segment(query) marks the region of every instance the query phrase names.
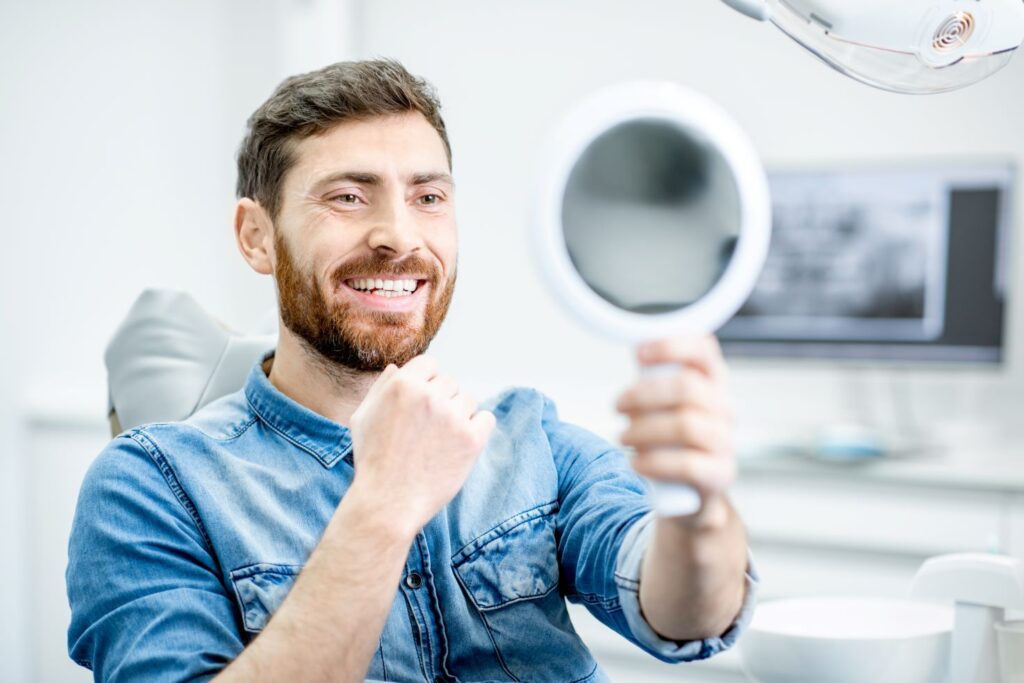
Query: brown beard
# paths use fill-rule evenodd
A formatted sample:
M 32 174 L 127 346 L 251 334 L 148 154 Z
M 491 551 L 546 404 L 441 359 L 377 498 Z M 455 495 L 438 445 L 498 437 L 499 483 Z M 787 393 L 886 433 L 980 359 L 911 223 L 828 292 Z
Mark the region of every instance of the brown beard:
M 391 363 L 400 366 L 426 351 L 446 316 L 453 294 L 456 278 L 455 269 L 439 291 L 440 274 L 435 266 L 417 256 L 410 256 L 400 261 L 388 260 L 375 256 L 344 264 L 330 275 L 329 287 L 346 287 L 345 280 L 368 273 L 400 276 L 412 274 L 425 274 L 430 288 L 422 325 L 417 327 L 411 319 L 416 313 L 362 310 L 350 302 L 333 302 L 313 275 L 300 272 L 279 229 L 275 230 L 275 244 L 277 259 L 275 275 L 282 321 L 307 347 L 332 365 L 359 371 L 382 371 Z

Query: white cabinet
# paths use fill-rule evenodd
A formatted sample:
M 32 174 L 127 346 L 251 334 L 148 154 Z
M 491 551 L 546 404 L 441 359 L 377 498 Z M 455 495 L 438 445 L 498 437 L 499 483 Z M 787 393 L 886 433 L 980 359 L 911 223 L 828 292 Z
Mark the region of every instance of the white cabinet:
M 47 416 L 36 416 L 26 422 L 27 469 L 24 493 L 28 503 L 22 515 L 28 530 L 28 542 L 24 556 L 30 599 L 25 622 L 31 644 L 31 670 L 28 680 L 43 683 L 82 683 L 92 680 L 90 672 L 72 663 L 67 650 L 67 630 L 70 618 L 64 575 L 67 564 L 67 546 L 80 485 L 88 468 L 109 438 L 109 429 L 102 419 L 68 418 L 55 419 Z

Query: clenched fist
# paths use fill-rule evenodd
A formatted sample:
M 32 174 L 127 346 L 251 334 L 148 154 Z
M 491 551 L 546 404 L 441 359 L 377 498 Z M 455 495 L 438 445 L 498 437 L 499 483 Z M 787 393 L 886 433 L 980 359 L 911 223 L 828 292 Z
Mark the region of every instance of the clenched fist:
M 402 367 L 389 365 L 372 386 L 351 418 L 355 471 L 353 486 L 372 494 L 383 509 L 397 521 L 408 523 L 412 532 L 418 531 L 453 498 L 462 486 L 495 426 L 495 417 L 491 412 L 477 409 L 477 401 L 460 392 L 454 379 L 438 372 L 438 364 L 432 357 L 418 356 Z

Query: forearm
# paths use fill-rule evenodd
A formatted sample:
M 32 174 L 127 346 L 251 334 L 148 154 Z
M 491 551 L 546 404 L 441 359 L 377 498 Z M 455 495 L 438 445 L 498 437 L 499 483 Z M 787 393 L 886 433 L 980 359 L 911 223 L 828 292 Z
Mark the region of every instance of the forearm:
M 666 639 L 684 641 L 720 636 L 728 629 L 740 611 L 745 595 L 745 578 L 747 558 L 745 530 L 738 514 L 723 496 L 709 502 L 699 517 L 674 519 L 659 518 L 655 522 L 654 532 L 642 564 L 639 591 L 640 606 L 646 620 L 655 632 Z
M 372 498 L 350 488 L 291 591 L 265 629 L 215 680 L 221 683 L 236 681 L 363 681 L 392 603 L 412 540 L 411 532 L 391 523 L 392 515 L 382 515 L 374 506 Z

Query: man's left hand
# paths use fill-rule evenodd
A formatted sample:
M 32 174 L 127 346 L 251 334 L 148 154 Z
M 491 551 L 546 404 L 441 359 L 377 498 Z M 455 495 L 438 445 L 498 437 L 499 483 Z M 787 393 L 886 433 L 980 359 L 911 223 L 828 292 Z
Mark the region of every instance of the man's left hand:
M 678 371 L 646 375 L 619 396 L 615 409 L 629 417 L 630 425 L 621 438 L 623 445 L 633 447 L 637 453 L 632 464 L 637 472 L 652 479 L 691 485 L 700 493 L 703 504 L 699 518 L 721 512 L 725 492 L 737 475 L 732 438 L 734 410 L 727 386 L 727 370 L 718 341 L 713 335 L 669 338 L 641 345 L 636 352 L 641 366 L 672 364 L 678 367 Z

